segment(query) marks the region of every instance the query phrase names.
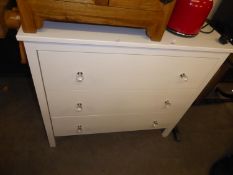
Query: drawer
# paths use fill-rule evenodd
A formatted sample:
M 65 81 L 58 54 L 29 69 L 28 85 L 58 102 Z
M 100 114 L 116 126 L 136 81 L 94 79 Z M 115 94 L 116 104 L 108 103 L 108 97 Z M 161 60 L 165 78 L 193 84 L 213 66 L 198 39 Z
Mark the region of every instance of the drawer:
M 92 116 L 72 117 L 73 116 L 67 117 L 52 117 L 52 123 L 55 136 L 64 136 L 71 135 L 86 134 L 90 134 L 110 132 L 131 131 L 140 130 L 159 129 L 168 127 L 173 121 L 168 114 L 148 114 L 142 115 L 134 114 L 136 115 L 130 114 L 132 115 L 116 115 L 100 116 L 96 115 Z M 175 121 L 175 116 L 174 119 Z
M 68 52 L 44 51 L 38 51 L 39 59 L 44 83 L 46 90 L 54 90 L 58 89 L 75 90 L 102 89 L 122 89 L 127 90 L 131 89 L 138 90 L 170 89 L 183 88 L 197 88 L 204 80 L 213 67 L 217 63 L 217 59 L 201 58 L 164 56 L 144 55 L 122 54 L 96 53 Z
M 163 6 L 163 4 L 159 1 L 161 0 L 109 0 L 109 6 L 116 7 L 125 8 L 134 9 L 151 10 L 155 11 L 157 10 L 161 10 Z
M 47 96 L 50 113 L 53 116 L 69 116 L 92 115 L 97 114 L 101 115 L 106 114 L 116 114 L 135 113 L 139 114 L 146 113 L 165 113 L 169 112 L 176 113 L 180 111 L 184 111 L 191 103 L 194 99 L 194 93 L 191 91 L 182 90 L 184 91 L 166 92 L 151 92 L 129 91 L 74 91 L 70 92 L 66 91 L 50 91 L 46 92 Z

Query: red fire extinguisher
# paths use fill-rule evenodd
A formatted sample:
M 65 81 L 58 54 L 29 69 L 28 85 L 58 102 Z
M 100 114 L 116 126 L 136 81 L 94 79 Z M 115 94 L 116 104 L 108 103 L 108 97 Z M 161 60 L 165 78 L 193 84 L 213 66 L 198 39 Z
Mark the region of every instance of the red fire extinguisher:
M 199 32 L 207 17 L 213 6 L 213 0 L 177 0 L 176 3 L 175 7 L 168 23 L 167 29 L 172 32 L 179 35 L 183 36 L 190 37 L 197 35 Z

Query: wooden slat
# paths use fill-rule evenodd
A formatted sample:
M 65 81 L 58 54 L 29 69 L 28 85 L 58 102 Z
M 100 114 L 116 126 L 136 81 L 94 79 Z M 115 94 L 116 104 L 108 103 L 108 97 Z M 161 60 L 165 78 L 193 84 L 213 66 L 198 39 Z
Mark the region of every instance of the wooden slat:
M 172 11 L 176 2 L 176 0 L 171 1 L 173 2 L 167 4 L 163 6 L 163 17 L 160 18 L 160 22 L 151 26 L 150 25 L 147 29 L 147 35 L 153 40 L 160 41 L 166 28 L 168 21 L 172 13 Z
M 10 0 L 0 0 L 0 38 L 4 38 L 7 32 L 7 27 L 4 21 L 4 14 L 5 8 L 7 4 L 9 1 Z
M 133 9 L 137 9 L 150 10 L 154 11 L 163 9 L 162 8 L 162 2 L 161 4 L 160 0 L 109 0 L 109 6 L 114 7 L 128 8 Z
M 21 58 L 21 64 L 27 64 L 28 62 L 26 53 L 25 49 L 24 44 L 21 40 L 19 43 L 20 54 Z
M 108 6 L 109 4 L 109 0 L 95 0 L 95 4 L 98 5 Z
M 33 14 L 32 13 L 31 7 L 27 2 L 26 0 L 17 0 L 17 4 L 20 11 L 21 20 L 23 29 L 26 32 L 35 33 L 36 31 L 36 27 Z
M 55 1 L 69 2 L 83 3 L 94 4 L 95 4 L 95 0 L 57 0 Z

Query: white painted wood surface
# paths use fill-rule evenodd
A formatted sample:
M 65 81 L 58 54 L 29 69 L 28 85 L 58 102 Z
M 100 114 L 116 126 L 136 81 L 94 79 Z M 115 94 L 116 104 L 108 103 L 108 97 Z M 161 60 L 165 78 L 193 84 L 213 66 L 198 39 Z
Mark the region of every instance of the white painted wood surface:
M 166 113 L 148 113 L 146 114 L 124 114 L 118 115 L 120 114 L 100 115 L 83 116 L 75 117 L 73 116 L 55 117 L 52 116 L 52 124 L 53 122 L 55 136 L 62 136 L 75 135 L 90 134 L 101 133 L 112 132 L 133 131 L 140 130 L 159 129 L 164 128 L 173 123 L 174 118 L 176 118 L 176 114 Z M 81 129 L 77 128 L 81 125 Z
M 167 89 L 163 91 L 140 91 L 112 90 L 94 90 L 94 87 L 92 91 L 47 91 L 47 97 L 49 104 L 50 114 L 54 116 L 69 116 L 110 114 L 138 113 L 166 113 L 170 112 L 175 113 L 178 109 L 185 110 L 187 105 L 193 101 L 189 100 L 194 98 L 193 90 L 188 90 L 184 89 L 180 90 Z M 81 110 L 78 105 L 76 105 L 80 103 L 82 104 Z
M 56 146 L 56 142 L 55 141 L 53 127 L 51 123 L 50 113 L 49 112 L 48 105 L 46 97 L 46 93 L 44 87 L 43 79 L 41 75 L 41 71 L 40 67 L 37 53 L 36 48 L 32 45 L 28 43 L 25 43 L 25 47 L 28 57 L 28 61 L 30 66 L 30 70 L 32 75 L 34 85 L 39 103 L 45 128 L 47 135 L 49 143 L 51 147 L 55 147 Z
M 176 52 L 173 53 L 174 56 L 163 56 L 135 54 L 110 54 L 94 52 L 65 52 L 43 51 L 38 52 L 41 67 L 46 89 L 54 90 L 59 89 L 65 89 L 65 88 L 74 90 L 78 88 L 85 90 L 92 88 L 99 89 L 129 89 L 148 90 L 163 89 L 166 87 L 172 87 L 173 89 L 188 88 L 197 88 L 205 78 L 208 73 L 212 70 L 213 66 L 217 63 L 218 59 L 199 58 L 188 56 L 190 57 L 175 56 Z M 76 79 L 78 72 L 82 72 L 84 80 L 79 83 Z M 184 73 L 187 77 L 187 82 L 179 76 Z M 199 68 L 197 72 L 195 68 Z
M 21 28 L 17 35 L 18 40 L 24 41 L 33 78 L 44 122 L 50 145 L 55 147 L 55 141 L 54 136 L 86 134 L 106 132 L 113 132 L 165 128 L 162 136 L 167 136 L 179 121 L 214 74 L 233 50 L 231 45 L 222 45 L 217 42 L 219 35 L 215 32 L 209 35 L 200 34 L 194 38 L 182 38 L 166 32 L 161 42 L 152 42 L 145 34 L 144 30 L 138 29 L 116 27 L 75 24 L 70 24 L 47 22 L 44 28 L 34 34 L 23 33 Z M 83 81 L 77 83 L 77 72 L 82 72 L 84 77 Z M 82 103 L 82 112 L 77 112 L 77 103 Z M 188 81 L 184 81 L 180 76 L 183 73 L 188 76 Z M 165 100 L 167 100 L 171 103 L 171 107 L 166 107 Z M 80 126 L 82 131 L 78 131 Z
M 144 29 L 137 29 L 131 28 L 117 27 L 94 25 L 74 24 L 51 22 L 45 22 L 44 27 L 35 34 L 27 33 L 23 33 L 21 27 L 17 36 L 18 40 L 29 41 L 41 42 L 45 42 L 76 44 L 84 44 L 112 46 L 131 47 L 150 48 L 180 50 L 202 51 L 219 52 L 233 52 L 233 48 L 231 44 L 223 45 L 218 43 L 219 34 L 215 32 L 211 34 L 207 34 L 199 33 L 196 37 L 192 38 L 187 38 L 179 37 L 175 35 L 168 32 L 165 32 L 162 38 L 162 41 L 160 42 L 151 41 L 146 35 Z

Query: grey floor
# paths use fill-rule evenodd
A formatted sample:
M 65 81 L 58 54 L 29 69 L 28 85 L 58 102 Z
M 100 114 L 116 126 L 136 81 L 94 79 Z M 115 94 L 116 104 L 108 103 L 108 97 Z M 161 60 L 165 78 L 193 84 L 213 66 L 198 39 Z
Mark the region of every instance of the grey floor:
M 179 124 L 179 128 L 181 132 L 182 140 L 180 143 L 174 142 L 172 135 L 166 138 L 162 138 L 159 131 L 143 131 L 92 135 L 65 137 L 57 138 L 57 148 L 51 149 L 48 144 L 39 109 L 32 84 L 29 78 L 19 77 L 17 78 L 0 78 L 0 85 L 2 86 L 0 92 L 0 175 L 7 175 L 91 175 L 95 174 L 102 175 L 207 175 L 212 164 L 218 159 L 226 154 L 233 153 L 233 108 L 231 103 L 192 106 L 187 112 Z M 2 90 L 3 84 L 8 85 L 8 90 Z

